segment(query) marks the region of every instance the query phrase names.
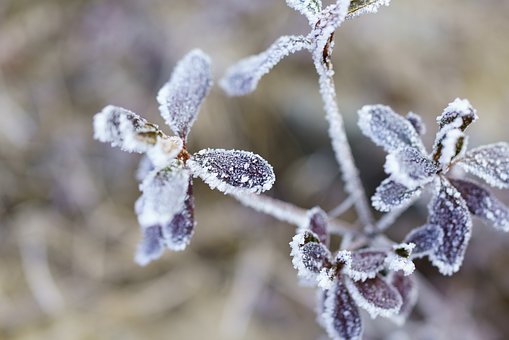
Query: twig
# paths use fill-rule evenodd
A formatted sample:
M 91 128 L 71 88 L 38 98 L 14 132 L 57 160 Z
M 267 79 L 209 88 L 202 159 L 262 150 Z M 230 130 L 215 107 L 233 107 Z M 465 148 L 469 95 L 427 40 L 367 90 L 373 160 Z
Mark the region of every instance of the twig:
M 334 218 L 338 217 L 348 210 L 355 202 L 355 198 L 352 196 L 350 196 L 328 213 L 328 217 Z

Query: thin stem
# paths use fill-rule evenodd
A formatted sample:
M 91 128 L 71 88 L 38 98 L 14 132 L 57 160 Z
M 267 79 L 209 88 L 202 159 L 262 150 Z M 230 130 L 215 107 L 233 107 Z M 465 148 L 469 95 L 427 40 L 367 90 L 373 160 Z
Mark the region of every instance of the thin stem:
M 359 176 L 359 172 L 355 164 L 350 146 L 344 128 L 344 123 L 336 99 L 336 92 L 333 77 L 334 72 L 330 58 L 332 39 L 322 53 L 313 53 L 315 67 L 319 76 L 320 93 L 323 101 L 327 120 L 329 124 L 328 132 L 335 155 L 336 159 L 340 166 L 343 180 L 346 190 L 354 200 L 355 207 L 360 221 L 365 226 L 372 226 L 373 219 L 368 201 L 361 181 Z
M 307 225 L 308 221 L 308 210 L 301 208 L 289 203 L 261 194 L 253 194 L 247 193 L 245 194 L 231 193 L 229 194 L 244 205 L 253 209 L 271 216 L 279 220 L 299 227 Z M 353 234 L 355 235 L 359 233 L 351 226 L 346 223 L 331 219 L 328 221 L 329 231 L 334 234 L 340 235 Z
M 334 218 L 338 217 L 348 210 L 355 202 L 355 198 L 356 197 L 350 196 L 346 199 L 340 204 L 335 208 L 328 213 L 328 217 Z

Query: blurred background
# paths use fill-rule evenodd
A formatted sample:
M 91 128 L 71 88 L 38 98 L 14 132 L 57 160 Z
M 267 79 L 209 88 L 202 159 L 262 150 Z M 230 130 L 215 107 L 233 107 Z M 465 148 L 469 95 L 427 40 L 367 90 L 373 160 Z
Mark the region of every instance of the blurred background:
M 229 65 L 246 56 L 261 51 L 282 34 L 308 33 L 307 20 L 285 6 L 284 0 L 41 0 L 0 0 L 0 339 L 321 339 L 325 334 L 315 321 L 313 289 L 300 287 L 289 256 L 289 245 L 295 228 L 254 212 L 196 180 L 197 229 L 190 247 L 183 252 L 165 254 L 162 259 L 142 268 L 133 263 L 133 257 L 140 235 L 133 206 L 139 194 L 134 176 L 139 156 L 122 152 L 92 139 L 92 116 L 107 104 L 124 106 L 167 129 L 158 113 L 155 96 L 178 60 L 192 48 L 199 47 L 212 56 L 216 83 Z M 384 152 L 362 136 L 356 125 L 356 111 L 364 104 L 384 103 L 401 113 L 413 111 L 422 115 L 429 129 L 425 141 L 430 148 L 436 130 L 435 117 L 456 97 L 469 98 L 481 118 L 469 129 L 471 147 L 509 139 L 509 40 L 509 2 L 501 0 L 395 1 L 376 15 L 368 15 L 346 22 L 337 33 L 334 59 L 339 102 L 368 196 L 383 178 Z M 278 181 L 269 195 L 309 208 L 318 205 L 329 211 L 346 198 L 328 139 L 315 73 L 307 51 L 288 57 L 262 80 L 256 93 L 242 98 L 229 98 L 216 86 L 212 90 L 191 133 L 190 149 L 196 151 L 206 147 L 238 148 L 259 153 L 274 166 Z M 405 328 L 399 328 L 387 320 L 367 321 L 366 339 L 500 339 L 509 338 L 509 236 L 477 222 L 462 270 L 452 277 L 442 277 L 424 261 L 417 263 L 437 301 L 427 294 Z M 388 234 L 396 241 L 426 220 L 426 198 L 400 217 Z M 342 217 L 353 224 L 356 218 L 351 210 Z M 509 193 L 500 191 L 497 197 L 509 204 Z M 430 322 L 428 308 L 438 317 Z

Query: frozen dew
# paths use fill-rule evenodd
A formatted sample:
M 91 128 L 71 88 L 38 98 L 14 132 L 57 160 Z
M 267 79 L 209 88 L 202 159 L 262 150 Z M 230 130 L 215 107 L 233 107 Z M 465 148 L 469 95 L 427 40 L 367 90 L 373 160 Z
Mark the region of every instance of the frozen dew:
M 286 0 L 287 5 L 292 8 L 299 12 L 303 15 L 309 20 L 310 24 L 313 24 L 316 20 L 316 15 L 320 12 L 322 8 L 322 4 L 321 0 Z
M 349 6 L 347 19 L 350 19 L 354 17 L 368 13 L 376 13 L 381 6 L 387 6 L 390 4 L 390 0 L 351 0 Z
M 328 249 L 324 245 L 320 243 L 317 235 L 309 231 L 304 231 L 306 232 L 295 235 L 290 243 L 292 262 L 298 272 L 298 276 L 303 279 L 303 283 L 316 285 L 318 276 L 322 270 L 331 267 L 331 255 Z
M 349 1 L 345 0 L 337 0 L 337 2 L 330 5 L 325 8 L 320 12 L 313 30 L 310 34 L 314 41 L 313 56 L 315 62 L 323 62 L 323 54 L 329 42 L 331 36 L 334 32 L 344 21 L 348 12 Z M 316 67 L 318 71 L 320 68 Z
M 195 207 L 194 200 L 192 182 L 192 178 L 189 178 L 188 188 L 183 208 L 178 212 L 177 212 L 169 223 L 162 225 L 162 232 L 167 247 L 171 250 L 177 251 L 184 250 L 190 242 L 192 236 L 193 236 L 195 227 L 194 210 Z
M 491 144 L 479 147 L 469 151 L 458 161 L 458 165 L 459 165 L 468 172 L 482 179 L 492 186 L 502 189 L 509 189 L 509 144 L 504 142 L 498 142 L 500 143 Z
M 447 169 L 452 162 L 459 157 L 463 155 L 466 149 L 467 141 L 467 136 L 458 128 L 456 129 L 445 129 L 438 132 L 435 143 L 433 149 L 433 160 L 439 164 L 443 170 Z
M 471 235 L 471 230 L 472 224 L 469 211 L 459 192 L 443 177 L 440 182 L 440 187 L 434 198 L 430 203 L 429 208 L 430 213 L 428 224 L 440 226 L 443 231 L 443 238 L 442 242 L 429 257 L 433 265 L 435 265 L 443 275 L 451 275 L 459 270 Z
M 390 178 L 387 178 L 378 186 L 375 193 L 372 198 L 372 204 L 374 208 L 378 210 L 383 212 L 387 212 L 395 208 L 399 207 L 403 205 L 414 197 L 420 195 L 421 191 L 421 188 L 410 189 L 404 185 L 396 182 Z
M 190 174 L 188 170 L 182 167 L 177 162 L 170 167 L 160 170 L 155 170 L 148 174 L 140 185 L 140 189 L 142 194 L 136 203 L 135 208 L 140 225 L 144 228 L 156 225 L 164 225 L 170 223 L 175 215 L 182 210 L 187 193 Z
M 362 331 L 362 322 L 358 308 L 348 291 L 343 280 L 337 278 L 330 290 L 325 293 L 324 310 L 321 319 L 330 338 L 335 340 L 344 339 L 354 340 L 355 339 L 361 339 Z
M 157 126 L 149 123 L 138 115 L 124 108 L 109 105 L 94 116 L 94 138 L 102 142 L 109 142 L 114 147 L 120 147 L 123 151 L 142 153 L 146 151 L 154 145 L 157 141 L 157 136 L 161 134 Z
M 395 113 L 390 107 L 382 105 L 366 105 L 358 111 L 359 119 L 358 124 L 363 134 L 370 138 L 376 144 L 384 148 L 386 152 L 392 152 L 405 147 L 413 147 L 424 153 L 425 151 L 420 137 L 411 123 L 403 117 Z
M 160 106 L 159 108 L 162 116 L 175 134 L 185 140 L 197 116 L 199 108 L 209 91 L 212 84 L 210 58 L 200 50 L 196 49 L 191 51 L 177 64 L 169 81 L 160 90 L 157 96 L 157 100 Z
M 305 36 L 282 36 L 275 41 L 267 50 L 261 53 L 244 59 L 229 68 L 224 76 L 220 81 L 220 85 L 229 96 L 238 96 L 245 95 L 255 90 L 258 83 L 262 76 L 266 74 L 285 57 L 296 52 L 309 47 L 310 42 Z
M 422 119 L 421 116 L 413 112 L 410 112 L 406 115 L 406 119 L 411 123 L 415 130 L 419 135 L 424 135 L 426 132 L 426 128 L 425 124 Z
M 438 171 L 439 169 L 434 162 L 429 159 L 418 150 L 412 147 L 405 147 L 397 151 L 387 155 L 385 166 L 386 173 L 390 174 L 393 180 L 407 187 L 412 189 L 430 182 L 432 181 L 434 176 Z
M 392 272 L 396 272 L 401 271 L 405 275 L 409 275 L 413 273 L 415 269 L 415 266 L 411 259 L 411 255 L 416 244 L 410 243 L 403 243 L 401 244 L 394 245 L 392 251 L 388 253 L 385 262 L 385 266 L 388 270 Z
M 358 306 L 366 310 L 373 319 L 379 315 L 386 317 L 391 317 L 398 313 L 402 305 L 402 298 L 398 291 L 383 279 L 378 276 L 377 277 L 363 281 L 357 281 L 357 282 L 346 279 L 345 280 L 346 285 L 352 297 Z
M 495 227 L 503 231 L 509 231 L 509 209 L 491 194 L 488 190 L 477 184 L 469 181 L 454 179 L 450 179 L 451 184 L 459 191 L 463 199 L 464 199 L 469 210 L 472 214 L 487 221 Z
M 444 234 L 443 230 L 440 226 L 427 224 L 417 228 L 413 229 L 405 238 L 404 243 L 411 243 L 415 245 L 412 251 L 411 258 L 420 258 L 432 254 L 435 250 L 442 242 Z
M 226 194 L 231 193 L 241 193 L 246 192 L 259 193 L 270 189 L 275 181 L 275 176 L 272 167 L 260 156 L 250 152 L 234 150 L 214 149 L 205 149 L 194 154 L 187 163 L 194 176 L 198 176 L 213 189 L 216 189 Z M 248 168 L 244 164 L 249 164 Z
M 473 122 L 475 122 L 478 118 L 476 110 L 475 110 L 467 99 L 461 99 L 457 98 L 446 107 L 441 115 L 437 117 L 437 121 L 439 125 L 440 129 L 446 128 L 457 128 L 463 131 Z
M 135 257 L 135 262 L 142 266 L 146 265 L 153 260 L 157 259 L 163 254 L 164 250 L 164 242 L 162 233 L 160 225 L 156 225 L 145 228 L 142 228 L 142 240 L 138 246 L 137 251 Z
M 387 252 L 382 250 L 366 249 L 362 249 L 357 251 L 352 252 L 351 255 L 350 265 L 345 266 L 343 272 L 355 281 L 364 281 L 369 278 L 374 278 L 384 267 Z
M 402 299 L 402 305 L 399 313 L 391 318 L 399 325 L 403 325 L 413 309 L 417 301 L 418 295 L 417 283 L 412 276 L 406 276 L 403 272 L 399 271 L 400 272 L 393 272 L 390 276 L 388 281 L 399 293 Z

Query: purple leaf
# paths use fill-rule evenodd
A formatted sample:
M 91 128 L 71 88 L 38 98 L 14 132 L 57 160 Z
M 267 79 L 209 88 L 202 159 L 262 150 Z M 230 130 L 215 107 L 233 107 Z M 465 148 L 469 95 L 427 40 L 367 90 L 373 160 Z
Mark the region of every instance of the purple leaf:
M 386 269 L 393 272 L 400 271 L 405 275 L 409 275 L 413 273 L 415 269 L 415 266 L 411 259 L 411 255 L 415 246 L 414 244 L 404 243 L 393 245 L 393 249 L 390 253 L 389 251 L 385 260 L 385 265 Z
M 451 184 L 458 190 L 465 201 L 469 210 L 472 214 L 490 222 L 495 227 L 503 231 L 509 231 L 509 209 L 491 194 L 488 190 L 477 184 L 469 181 L 454 179 L 450 179 Z
M 468 152 L 458 162 L 459 165 L 468 172 L 486 181 L 490 185 L 498 188 L 505 189 L 509 189 L 509 144 L 504 142 L 497 143 L 479 147 Z
M 352 0 L 349 7 L 347 19 L 350 19 L 354 17 L 368 13 L 376 13 L 381 6 L 388 6 L 391 0 Z
M 338 279 L 334 283 L 331 289 L 327 291 L 324 306 L 325 307 L 322 316 L 323 323 L 330 338 L 335 339 L 361 339 L 362 331 L 362 322 L 358 308 L 355 302 L 352 298 L 342 280 Z
M 398 271 L 399 272 L 393 272 L 390 277 L 389 282 L 399 293 L 402 299 L 402 305 L 400 310 L 398 314 L 393 317 L 394 321 L 399 325 L 403 325 L 406 320 L 410 314 L 416 303 L 418 295 L 417 284 L 412 276 L 405 276 L 402 272 Z
M 403 117 L 395 113 L 390 107 L 382 105 L 375 105 L 371 106 L 367 105 L 359 110 L 359 119 L 358 124 L 363 134 L 370 138 L 376 144 L 384 148 L 388 152 L 393 152 L 404 147 L 413 147 L 425 154 L 425 150 L 420 137 L 410 122 Z
M 221 80 L 220 85 L 229 96 L 238 96 L 245 95 L 255 90 L 260 79 L 266 74 L 285 57 L 296 52 L 309 47 L 309 40 L 303 36 L 283 36 L 277 40 L 265 51 L 261 53 L 244 59 L 229 68 L 224 76 Z
M 465 202 L 461 197 L 460 193 L 443 177 L 440 182 L 440 186 L 439 191 L 435 195 L 429 206 L 430 214 L 428 224 L 440 226 L 443 231 L 443 241 L 430 256 L 431 263 L 436 266 L 443 275 L 451 275 L 459 270 L 471 235 L 471 230 L 472 224 L 469 212 Z
M 397 151 L 389 154 L 386 159 L 385 168 L 386 173 L 390 174 L 394 181 L 404 185 L 409 188 L 414 188 L 423 185 L 432 181 L 439 169 L 436 164 L 418 150 L 412 147 L 405 147 Z
M 141 184 L 140 187 L 142 194 L 135 204 L 135 209 L 139 222 L 142 227 L 149 227 L 155 225 L 165 225 L 171 222 L 174 216 L 183 209 L 185 200 L 187 195 L 188 185 L 190 178 L 190 172 L 176 163 L 174 166 L 159 170 L 155 170 L 148 174 Z
M 319 239 L 321 243 L 328 247 L 329 243 L 329 238 L 330 240 L 328 229 L 328 219 L 327 215 L 323 210 L 318 207 L 315 207 L 307 212 L 308 220 L 307 224 L 300 229 L 305 230 L 309 230 L 316 234 Z
M 421 116 L 413 112 L 410 112 L 406 115 L 406 119 L 411 123 L 415 130 L 419 135 L 424 135 L 426 132 L 426 128 L 425 124 L 422 119 Z
M 259 193 L 270 189 L 275 181 L 275 176 L 272 167 L 260 156 L 250 152 L 233 150 L 215 149 L 204 149 L 193 155 L 191 159 L 187 163 L 195 176 L 199 177 L 212 188 L 225 193 L 240 193 L 244 192 Z
M 349 264 L 347 264 L 343 270 L 343 272 L 350 277 L 355 281 L 363 281 L 369 278 L 374 278 L 384 267 L 385 260 L 387 256 L 387 251 L 368 249 L 363 249 L 361 250 L 351 252 L 351 260 Z
M 146 228 L 142 228 L 143 238 L 139 245 L 136 253 L 135 260 L 139 265 L 144 266 L 153 260 L 157 259 L 163 254 L 164 250 L 164 242 L 163 237 L 160 226 L 156 225 L 157 226 L 151 226 Z
M 380 211 L 386 212 L 398 207 L 402 206 L 414 197 L 420 195 L 421 191 L 421 188 L 410 189 L 404 185 L 396 182 L 390 178 L 387 178 L 378 186 L 375 193 L 372 198 L 372 204 L 374 208 Z
M 404 243 L 411 243 L 416 244 L 412 251 L 411 258 L 418 258 L 426 256 L 432 254 L 438 246 L 442 243 L 443 239 L 444 233 L 443 229 L 439 226 L 435 225 L 425 225 L 418 228 L 413 229 L 405 238 Z
M 176 135 L 185 140 L 197 116 L 198 111 L 212 84 L 210 65 L 210 58 L 200 50 L 193 50 L 186 55 L 176 66 L 170 80 L 162 87 L 157 96 L 157 100 L 160 105 L 159 108 L 162 116 Z
M 319 240 L 317 235 L 310 231 L 305 231 L 305 232 L 295 235 L 290 243 L 291 249 L 292 263 L 297 270 L 299 276 L 306 281 L 303 283 L 317 284 L 318 275 L 323 269 L 327 269 L 331 267 L 331 255 L 329 251 Z
M 114 147 L 120 147 L 123 151 L 142 153 L 147 151 L 157 142 L 158 136 L 162 136 L 162 132 L 158 129 L 157 125 L 151 124 L 136 114 L 124 108 L 109 105 L 94 116 L 94 138 L 102 142 L 109 142 Z
M 175 214 L 171 222 L 162 226 L 162 231 L 166 245 L 170 249 L 176 251 L 184 250 L 189 243 L 194 232 L 195 225 L 194 212 L 194 201 L 192 180 L 190 177 L 187 192 L 187 193 L 182 210 Z
M 346 285 L 352 297 L 358 306 L 366 310 L 372 318 L 374 318 L 379 315 L 387 317 L 393 316 L 399 312 L 402 305 L 402 298 L 398 291 L 379 276 L 363 281 L 352 281 L 348 279 L 345 280 Z

